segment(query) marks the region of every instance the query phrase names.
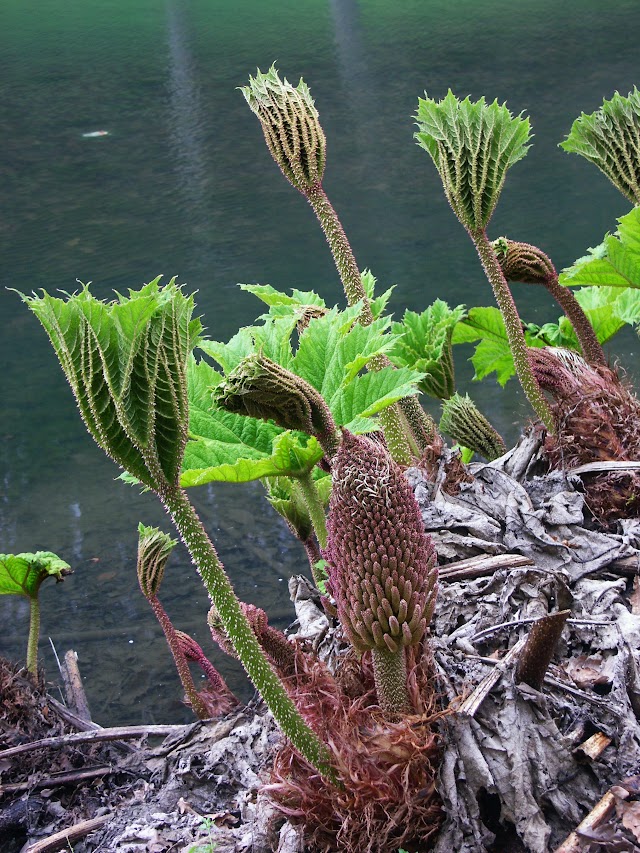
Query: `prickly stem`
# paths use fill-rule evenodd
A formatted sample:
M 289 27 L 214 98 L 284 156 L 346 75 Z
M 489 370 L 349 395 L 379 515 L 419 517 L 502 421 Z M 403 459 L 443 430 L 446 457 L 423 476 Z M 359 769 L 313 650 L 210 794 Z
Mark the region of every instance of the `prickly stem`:
M 282 683 L 267 661 L 263 652 L 233 590 L 215 549 L 185 493 L 177 487 L 170 487 L 161 497 L 201 576 L 226 632 L 251 680 L 269 707 L 284 733 L 305 758 L 326 778 L 333 782 L 337 780 L 330 764 L 328 750 L 304 721 L 286 692 Z
M 483 229 L 468 230 L 475 246 L 503 317 L 510 349 L 513 357 L 517 375 L 526 396 L 538 416 L 551 435 L 555 430 L 554 420 L 548 404 L 533 373 L 527 352 L 528 348 L 523 334 L 521 321 L 512 295 L 495 251 Z
M 169 617 L 157 596 L 153 595 L 147 597 L 155 615 L 163 630 L 168 645 L 174 660 L 179 677 L 188 700 L 195 715 L 200 719 L 205 719 L 209 716 L 206 706 L 199 695 L 190 671 L 187 659 L 182 649 L 175 629 Z

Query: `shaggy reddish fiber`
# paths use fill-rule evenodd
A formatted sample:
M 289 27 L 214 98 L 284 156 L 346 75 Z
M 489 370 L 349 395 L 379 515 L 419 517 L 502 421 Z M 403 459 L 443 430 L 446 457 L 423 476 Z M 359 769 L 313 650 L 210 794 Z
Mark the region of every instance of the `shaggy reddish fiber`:
M 577 354 L 557 349 L 531 349 L 531 355 L 534 372 L 541 386 L 553 399 L 552 407 L 557 429 L 556 435 L 548 438 L 545 448 L 552 466 L 568 470 L 590 462 L 631 461 L 640 459 L 640 403 L 627 384 L 616 371 L 608 367 L 588 364 Z M 591 474 L 584 477 L 586 505 L 605 528 L 619 517 L 637 517 L 640 512 L 640 474 L 625 472 Z
M 400 846 L 409 851 L 428 850 L 441 824 L 443 816 L 435 782 L 440 754 L 434 723 L 436 717 L 428 656 L 419 650 L 420 662 L 409 661 L 411 699 L 421 712 L 397 722 L 388 722 L 377 705 L 372 669 L 368 653 L 362 657 L 362 666 L 350 652 L 341 660 L 335 678 L 323 664 L 302 655 L 298 657 L 299 673 L 295 683 L 289 683 L 289 689 L 304 717 L 330 749 L 333 764 L 344 787 L 339 788 L 327 782 L 287 743 L 276 756 L 271 782 L 265 789 L 282 812 L 291 820 L 304 825 L 306 843 L 312 850 L 356 853 L 395 853 Z

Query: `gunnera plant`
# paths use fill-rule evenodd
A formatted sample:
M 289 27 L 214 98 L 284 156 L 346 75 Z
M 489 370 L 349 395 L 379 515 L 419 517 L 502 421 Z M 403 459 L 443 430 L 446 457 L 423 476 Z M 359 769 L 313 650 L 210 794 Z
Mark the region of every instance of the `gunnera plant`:
M 322 183 L 326 162 L 326 138 L 309 88 L 301 78 L 296 88 L 281 78 L 273 64 L 266 74 L 259 70 L 241 90 L 250 108 L 260 121 L 267 147 L 284 176 L 309 202 L 322 228 L 330 248 L 349 305 L 361 304 L 359 320 L 363 325 L 370 325 L 374 320 L 371 306 L 354 253 L 338 216 L 325 191 Z M 419 404 L 416 397 L 410 396 L 388 408 L 380 416 L 388 446 L 395 459 L 408 465 L 433 438 L 436 432 L 435 424 Z M 387 356 L 379 356 L 372 360 L 370 368 L 376 370 L 389 365 Z

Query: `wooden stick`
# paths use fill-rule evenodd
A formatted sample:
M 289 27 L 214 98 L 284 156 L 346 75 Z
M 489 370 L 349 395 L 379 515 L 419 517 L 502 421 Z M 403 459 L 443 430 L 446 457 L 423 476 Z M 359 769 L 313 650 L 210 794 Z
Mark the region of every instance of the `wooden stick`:
M 6 758 L 32 751 L 39 748 L 55 748 L 66 745 L 144 737 L 152 735 L 164 736 L 185 730 L 189 726 L 179 725 L 141 725 L 137 726 L 106 728 L 42 739 L 0 751 L 0 758 Z
M 64 663 L 61 667 L 61 671 L 66 699 L 69 705 L 76 714 L 82 719 L 87 721 L 91 720 L 91 716 L 78 665 L 78 654 L 72 649 L 67 651 L 64 657 Z
M 560 690 L 575 696 L 586 702 L 601 708 L 606 708 L 609 713 L 621 719 L 625 717 L 624 713 L 620 712 L 606 700 L 594 694 L 588 693 L 546 674 L 544 680 L 546 684 Z M 494 667 L 503 662 L 494 658 L 478 655 L 472 655 L 468 654 L 464 656 L 468 659 L 476 660 Z
M 522 555 L 514 554 L 500 554 L 492 556 L 481 555 L 445 565 L 439 568 L 439 580 L 451 582 L 493 575 L 499 568 L 517 568 L 534 564 L 533 560 Z
M 590 737 L 574 749 L 574 754 L 593 760 L 599 758 L 605 748 L 611 744 L 612 739 L 602 732 L 597 732 Z
M 61 850 L 68 849 L 75 842 L 85 837 L 105 825 L 113 815 L 104 815 L 83 821 L 33 844 L 24 849 L 24 853 L 54 853 Z
M 634 577 L 640 575 L 640 555 L 618 558 L 605 567 L 606 571 L 628 577 Z
M 581 853 L 583 846 L 579 837 L 579 832 L 586 832 L 594 830 L 610 816 L 615 806 L 616 797 L 610 792 L 607 792 L 591 811 L 577 827 L 553 853 Z
M 27 790 L 33 790 L 50 787 L 55 787 L 61 785 L 80 782 L 118 771 L 118 768 L 106 765 L 75 771 L 67 771 L 38 779 L 17 783 L 0 784 L 0 795 Z
M 457 714 L 471 718 L 474 716 L 484 700 L 503 674 L 517 659 L 526 642 L 526 636 L 519 640 L 501 660 L 497 661 L 492 671 L 480 682 L 476 688 L 461 704 L 457 710 Z
M 80 717 L 66 706 L 53 697 L 49 695 L 47 699 L 48 704 L 52 706 L 61 719 L 80 731 L 92 731 L 102 729 L 100 725 L 90 720 L 86 720 Z
M 597 462 L 587 463 L 565 471 L 566 474 L 583 474 L 603 472 L 632 471 L 640 468 L 640 461 L 610 461 L 606 462 Z

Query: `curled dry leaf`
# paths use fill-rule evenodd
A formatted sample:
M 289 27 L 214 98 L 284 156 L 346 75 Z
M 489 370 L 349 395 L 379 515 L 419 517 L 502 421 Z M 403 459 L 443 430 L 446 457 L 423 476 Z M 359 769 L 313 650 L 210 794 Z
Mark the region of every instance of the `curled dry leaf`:
M 600 655 L 582 655 L 568 660 L 564 666 L 567 673 L 577 686 L 583 689 L 590 689 L 597 685 L 607 685 L 612 683 L 615 670 L 615 655 L 604 658 Z

